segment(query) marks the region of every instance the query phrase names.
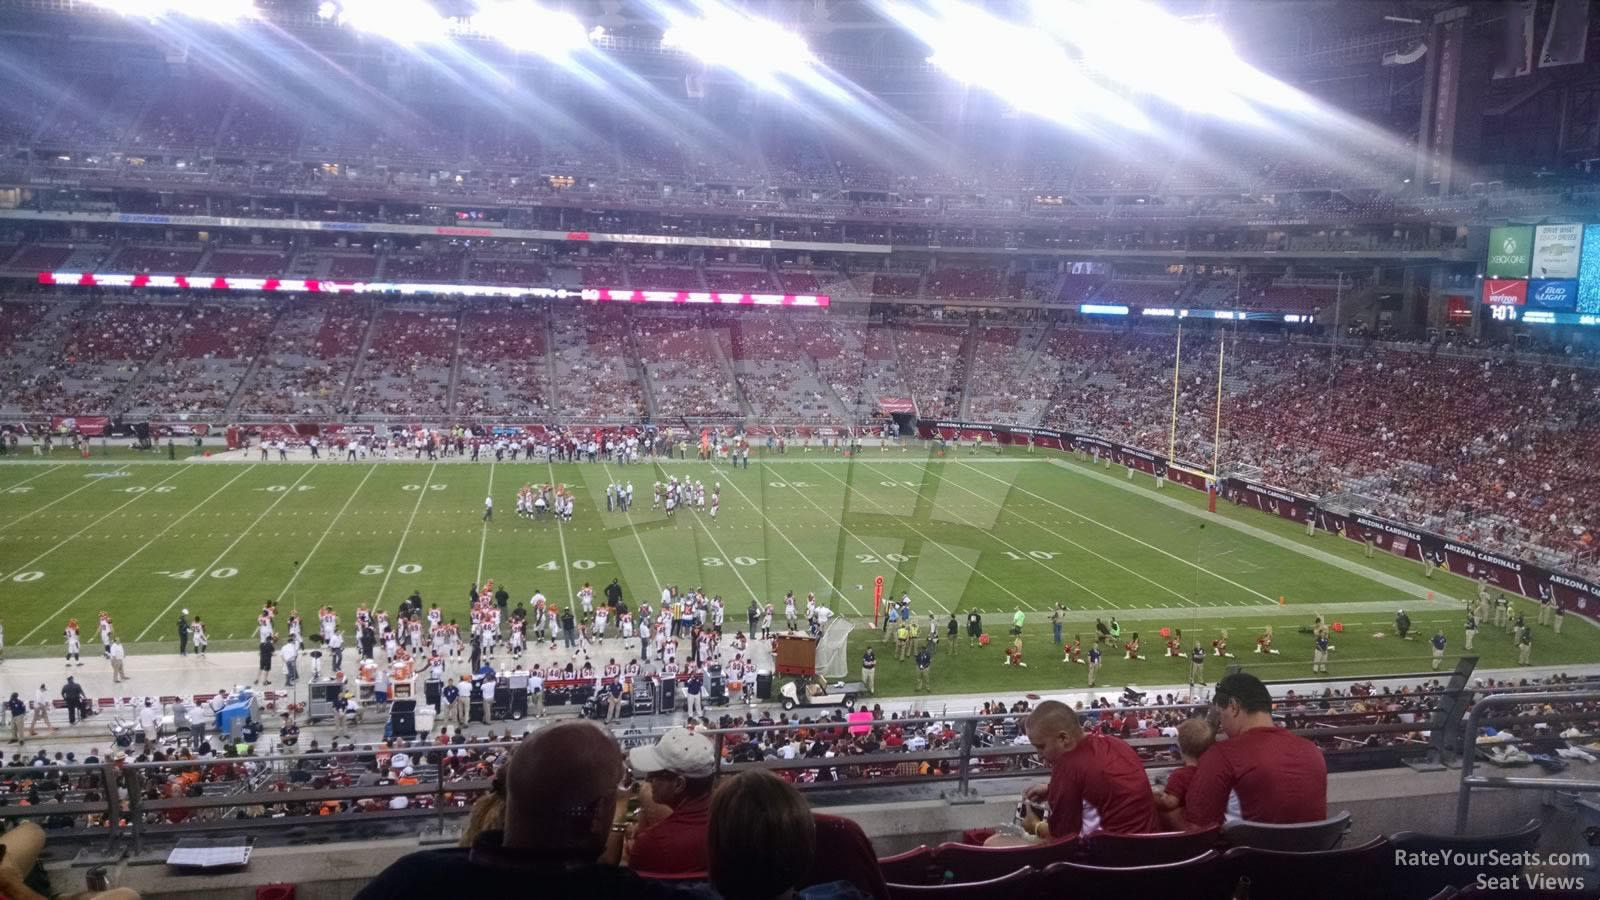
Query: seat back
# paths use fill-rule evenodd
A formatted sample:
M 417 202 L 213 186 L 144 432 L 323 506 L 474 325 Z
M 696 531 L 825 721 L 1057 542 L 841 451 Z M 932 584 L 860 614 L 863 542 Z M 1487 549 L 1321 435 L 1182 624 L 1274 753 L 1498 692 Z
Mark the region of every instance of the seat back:
M 1325 851 L 1297 852 L 1240 847 L 1228 850 L 1224 858 L 1224 868 L 1230 881 L 1236 883 L 1242 876 L 1251 879 L 1251 896 L 1270 897 L 1291 897 L 1297 900 L 1340 900 L 1351 897 L 1376 897 L 1388 895 L 1394 872 L 1394 849 L 1387 837 L 1381 836 L 1359 846 Z M 1337 873 L 1336 877 L 1319 877 L 1316 873 Z
M 1019 847 L 988 847 L 959 843 L 944 843 L 935 848 L 933 863 L 950 882 L 959 883 L 978 882 L 997 878 L 1022 868 L 1041 869 L 1052 863 L 1074 858 L 1078 851 L 1078 840 L 1065 840 L 1032 844 Z
M 1046 868 L 1034 887 L 1036 895 L 1046 897 L 1182 897 L 1186 900 L 1226 900 L 1233 893 L 1222 866 L 1222 855 L 1215 851 L 1208 851 L 1191 859 L 1159 865 L 1123 867 L 1105 867 L 1072 862 L 1055 863 Z
M 1447 886 L 1462 887 L 1475 885 L 1479 874 L 1491 877 L 1507 878 L 1521 871 L 1521 864 L 1489 865 L 1488 854 L 1495 851 L 1506 854 L 1533 850 L 1537 845 L 1542 824 L 1539 819 L 1532 819 L 1515 830 L 1491 835 L 1464 837 L 1406 832 L 1396 833 L 1391 839 L 1397 856 L 1402 853 L 1446 852 L 1445 861 L 1438 865 L 1398 866 L 1395 876 L 1406 892 L 1395 896 L 1429 896 Z M 1472 865 L 1451 865 L 1450 858 L 1470 861 Z
M 823 884 L 845 880 L 875 900 L 888 900 L 888 889 L 870 840 L 858 824 L 852 820 L 838 816 L 816 813 L 814 817 L 816 825 L 814 862 L 806 884 Z
M 1114 834 L 1098 831 L 1082 841 L 1082 850 L 1075 860 L 1086 864 L 1109 867 L 1154 865 L 1172 863 L 1190 859 L 1221 846 L 1221 828 L 1212 828 L 1203 831 L 1187 832 L 1168 832 L 1149 834 Z
M 1283 824 L 1236 821 L 1225 824 L 1222 829 L 1223 840 L 1230 845 L 1297 852 L 1311 852 L 1336 848 L 1350 828 L 1350 816 L 1347 810 L 1327 819 L 1315 822 Z
M 878 864 L 881 875 L 886 882 L 901 885 L 922 885 L 939 883 L 943 870 L 936 867 L 932 849 L 925 844 L 893 856 L 878 858 Z
M 912 885 L 888 884 L 889 900 L 1009 900 L 1031 893 L 1039 875 L 1033 868 L 1023 868 L 997 878 L 975 882 L 934 885 Z

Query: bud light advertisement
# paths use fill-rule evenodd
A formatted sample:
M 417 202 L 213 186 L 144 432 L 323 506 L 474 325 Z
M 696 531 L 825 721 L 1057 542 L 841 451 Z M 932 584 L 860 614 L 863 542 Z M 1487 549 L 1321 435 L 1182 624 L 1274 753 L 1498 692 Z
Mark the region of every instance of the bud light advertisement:
M 1575 311 L 1577 303 L 1577 280 L 1534 280 L 1529 283 L 1527 302 L 1528 308 L 1558 311 Z

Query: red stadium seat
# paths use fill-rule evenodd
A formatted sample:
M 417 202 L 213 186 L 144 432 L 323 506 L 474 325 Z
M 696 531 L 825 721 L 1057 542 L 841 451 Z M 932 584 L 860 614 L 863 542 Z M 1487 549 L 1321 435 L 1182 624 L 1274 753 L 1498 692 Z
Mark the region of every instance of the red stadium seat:
M 1026 867 L 1000 877 L 978 882 L 958 883 L 931 886 L 888 884 L 890 900 L 1005 900 L 1027 895 L 1035 885 L 1039 874 L 1034 869 Z
M 942 877 L 942 869 L 937 869 L 932 849 L 925 844 L 893 856 L 878 858 L 878 864 L 881 875 L 887 882 L 905 885 L 915 885 L 935 883 Z M 935 877 L 930 878 L 930 871 Z
M 949 880 L 959 883 L 977 882 L 999 877 L 1023 867 L 1042 868 L 1050 864 L 1075 857 L 1080 851 L 1079 841 L 1069 839 L 1020 847 L 989 847 L 958 843 L 943 843 L 934 850 L 934 863 L 948 873 Z
M 1462 855 L 1462 859 L 1470 859 L 1494 852 L 1512 854 L 1533 850 L 1538 844 L 1542 823 L 1536 818 L 1513 830 L 1490 835 L 1463 837 L 1406 832 L 1395 833 L 1391 839 L 1395 851 L 1416 852 L 1445 852 Z M 1448 886 L 1462 887 L 1475 884 L 1479 873 L 1491 877 L 1508 877 L 1521 871 L 1522 865 L 1489 865 L 1481 861 L 1471 865 L 1451 865 L 1398 867 L 1394 874 L 1397 885 L 1397 896 L 1423 896 Z
M 1098 832 L 1082 840 L 1081 862 L 1099 866 L 1136 866 L 1174 863 L 1193 858 L 1209 850 L 1216 849 L 1222 844 L 1220 827 L 1200 831 L 1129 835 Z
M 1334 849 L 1350 829 L 1350 814 L 1344 811 L 1327 819 L 1315 822 L 1287 824 L 1279 824 L 1238 821 L 1225 824 L 1222 830 L 1223 840 L 1231 845 L 1297 852 L 1307 852 Z
M 1231 879 L 1250 878 L 1252 895 L 1268 897 L 1292 897 L 1296 900 L 1336 900 L 1347 897 L 1375 897 L 1388 895 L 1395 874 L 1394 849 L 1387 837 L 1381 836 L 1357 847 L 1315 852 L 1291 852 L 1243 847 L 1232 848 L 1224 855 L 1224 867 Z M 1338 872 L 1338 878 L 1307 878 L 1307 872 Z
M 1132 867 L 1103 867 L 1071 862 L 1056 863 L 1045 869 L 1035 887 L 1040 896 L 1051 897 L 1149 897 L 1180 896 L 1188 900 L 1226 900 L 1232 894 L 1232 886 L 1222 866 L 1222 856 L 1213 850 L 1199 856 L 1175 863 Z

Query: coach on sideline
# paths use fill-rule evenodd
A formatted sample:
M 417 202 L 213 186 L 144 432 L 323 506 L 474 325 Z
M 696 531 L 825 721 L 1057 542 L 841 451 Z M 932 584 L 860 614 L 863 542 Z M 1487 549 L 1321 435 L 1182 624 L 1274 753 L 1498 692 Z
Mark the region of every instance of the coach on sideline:
M 1201 830 L 1222 824 L 1230 815 L 1230 797 L 1237 795 L 1240 815 L 1248 822 L 1287 824 L 1319 821 L 1327 817 L 1327 774 L 1325 758 L 1313 742 L 1278 727 L 1271 718 L 1271 697 L 1265 685 L 1255 675 L 1239 672 L 1224 677 L 1216 686 L 1213 703 L 1220 716 L 1220 729 L 1228 736 L 1205 752 L 1185 796 L 1182 815 L 1189 830 Z

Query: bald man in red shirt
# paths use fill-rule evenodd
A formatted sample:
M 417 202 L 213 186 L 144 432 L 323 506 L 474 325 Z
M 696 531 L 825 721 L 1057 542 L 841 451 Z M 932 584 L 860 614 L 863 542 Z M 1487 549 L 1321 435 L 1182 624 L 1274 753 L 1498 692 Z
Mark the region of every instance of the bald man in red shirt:
M 1046 701 L 1038 705 L 1026 722 L 1027 736 L 1043 760 L 1051 766 L 1051 781 L 1028 788 L 1023 797 L 1030 807 L 1023 824 L 1024 830 L 1044 841 L 1062 840 L 1097 830 L 1121 834 L 1152 833 L 1160 830 L 1149 780 L 1135 751 L 1120 738 L 1083 731 L 1077 712 L 1059 701 Z M 1031 806 L 1048 802 L 1048 819 L 1041 820 L 1033 814 Z M 989 843 L 1004 844 L 1003 836 L 999 836 Z
M 1278 824 L 1313 822 L 1327 818 L 1327 771 L 1324 756 L 1312 742 L 1276 726 L 1271 717 L 1271 697 L 1265 685 L 1256 676 L 1241 672 L 1224 677 L 1217 685 L 1213 701 L 1220 714 L 1220 729 L 1229 737 L 1206 750 L 1184 797 L 1183 818 L 1188 829 L 1201 830 L 1222 824 L 1227 818 L 1242 817 L 1245 821 Z

